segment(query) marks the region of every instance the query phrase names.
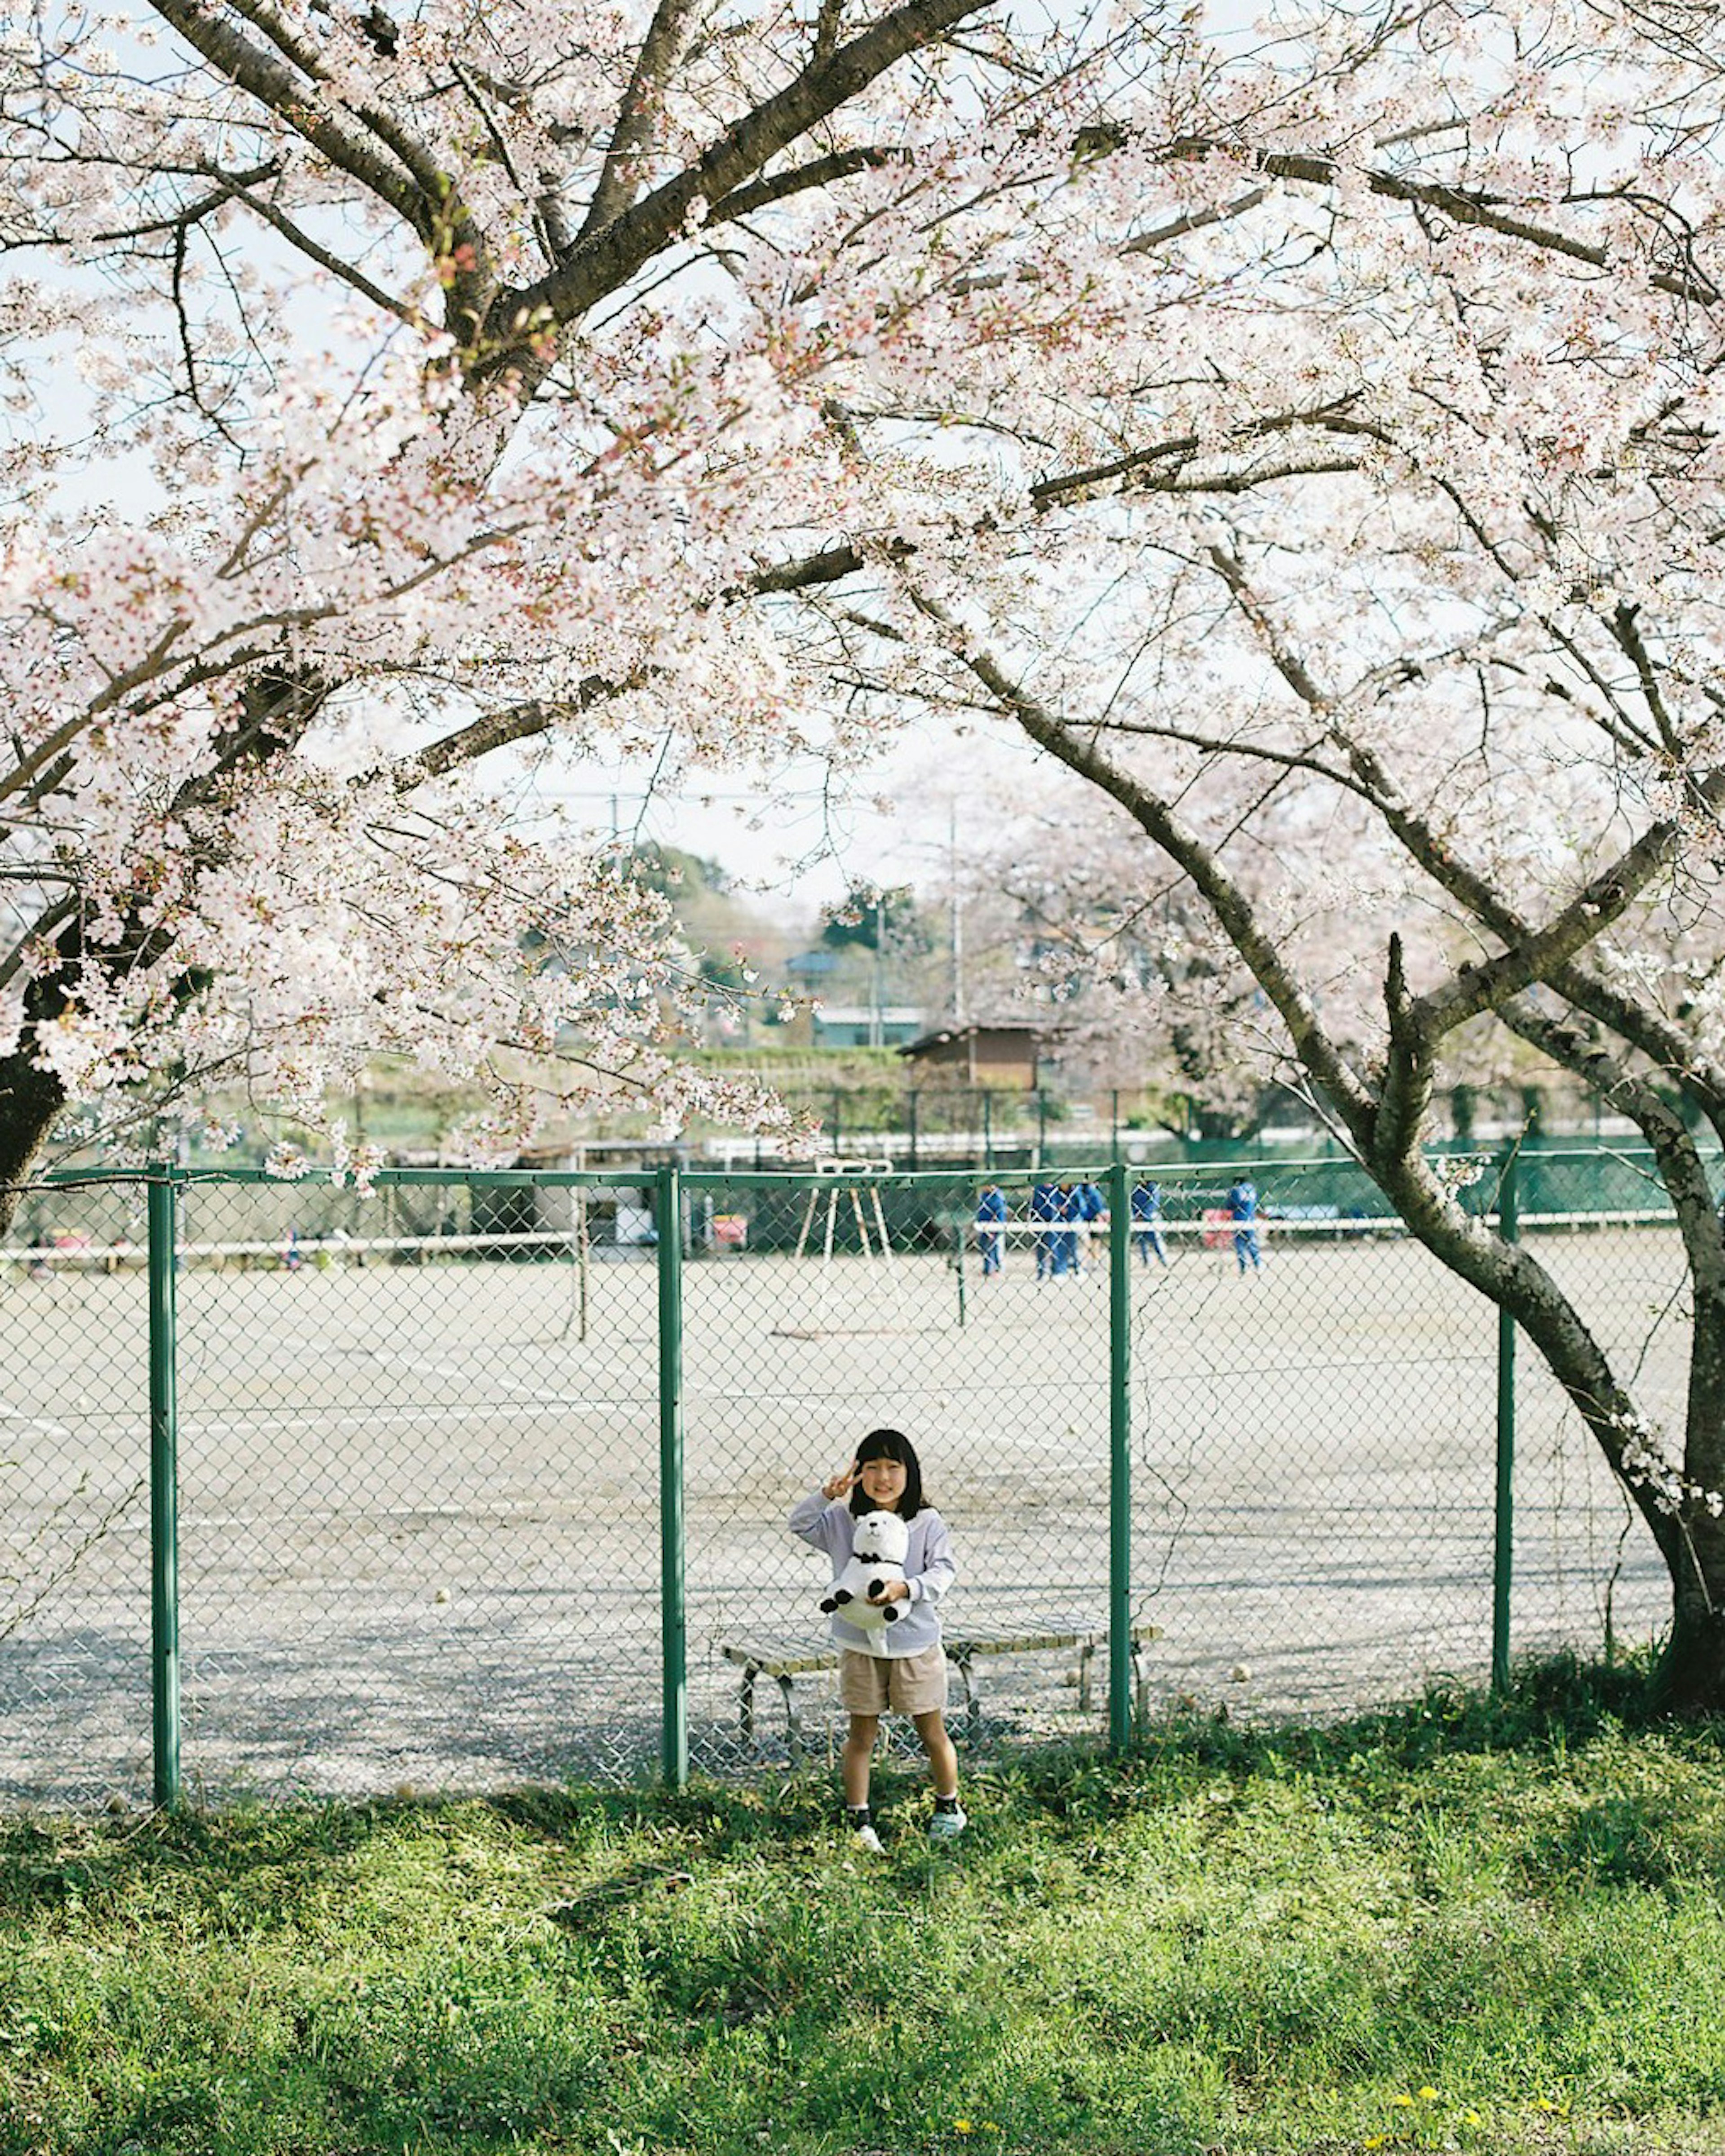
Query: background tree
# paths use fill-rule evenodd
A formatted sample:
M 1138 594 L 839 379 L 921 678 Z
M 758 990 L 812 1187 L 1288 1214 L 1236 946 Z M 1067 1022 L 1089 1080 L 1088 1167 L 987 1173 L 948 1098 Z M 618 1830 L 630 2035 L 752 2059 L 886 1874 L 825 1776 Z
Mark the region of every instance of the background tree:
M 651 841 L 634 849 L 632 873 L 665 901 L 675 924 L 676 942 L 706 998 L 706 1030 L 721 1042 L 747 1038 L 756 1019 L 777 1021 L 783 993 L 777 987 L 790 940 L 784 931 L 757 913 L 736 888 L 729 873 L 718 860 Z
M 1254 1131 L 1265 1090 L 1295 1073 L 1280 1026 L 1262 1024 L 1263 994 L 1189 883 L 1171 863 L 1147 858 L 1140 836 L 1119 813 L 1075 814 L 1070 788 L 1054 787 L 1051 798 L 999 817 L 989 874 L 994 890 L 1012 904 L 1010 932 L 1019 962 L 1010 1016 L 1020 1022 L 1042 1015 L 1057 1028 L 1063 1068 L 1086 1075 L 1091 1086 L 1152 1096 L 1161 1125 L 1178 1138 L 1238 1139 Z
M 823 914 L 819 941 L 831 949 L 860 948 L 875 954 L 911 957 L 923 956 L 932 947 L 932 939 L 923 920 L 916 895 L 907 884 L 889 889 L 855 886 Z
M 1192 880 L 1111 803 L 1076 815 L 1070 783 L 1053 785 L 1048 801 L 1000 815 L 987 879 L 1014 906 L 1010 932 L 1019 958 L 1012 1016 L 1040 1006 L 1058 1012 L 1065 1060 L 1088 1070 L 1092 1085 L 1155 1096 L 1158 1118 L 1172 1136 L 1238 1141 L 1255 1131 L 1267 1095 L 1293 1094 L 1318 1121 L 1333 1119 L 1296 1057 L 1276 1011 Z M 1445 1134 L 1467 1137 L 1481 1096 L 1495 1116 L 1507 1104 L 1543 1099 L 1557 1082 L 1577 1094 L 1548 1060 L 1506 1030 L 1472 1024 L 1445 1045 L 1435 1089 L 1450 1115 Z M 1312 977 L 1340 1040 L 1371 1030 L 1372 1011 L 1359 1008 L 1353 920 L 1348 910 L 1314 901 L 1301 930 Z M 1290 890 L 1284 856 L 1300 843 L 1263 816 L 1234 857 L 1235 870 L 1258 907 L 1273 912 Z M 1336 892 L 1350 888 L 1346 852 L 1331 838 L 1323 865 Z

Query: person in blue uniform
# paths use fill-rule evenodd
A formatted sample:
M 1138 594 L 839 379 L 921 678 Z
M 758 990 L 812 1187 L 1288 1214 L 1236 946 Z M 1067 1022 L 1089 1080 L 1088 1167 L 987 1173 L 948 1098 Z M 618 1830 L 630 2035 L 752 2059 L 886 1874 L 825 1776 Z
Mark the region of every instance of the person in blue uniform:
M 1043 1180 L 1033 1186 L 1029 1201 L 1029 1219 L 1036 1224 L 1055 1223 L 1061 1218 L 1060 1188 L 1052 1181 Z M 1059 1235 L 1040 1224 L 1034 1240 L 1036 1278 L 1040 1281 L 1050 1276 L 1054 1270 Z
M 1243 1174 L 1230 1187 L 1224 1199 L 1225 1210 L 1234 1224 L 1233 1244 L 1240 1274 L 1245 1275 L 1249 1262 L 1254 1271 L 1260 1270 L 1260 1251 L 1257 1219 L 1259 1197 L 1254 1184 Z
M 1163 1199 L 1159 1183 L 1148 1180 L 1135 1184 L 1131 1199 L 1132 1240 L 1141 1263 L 1147 1267 L 1153 1250 L 1160 1265 L 1167 1267 L 1168 1260 L 1160 1227 Z
M 1080 1183 L 1074 1193 L 1077 1219 L 1083 1224 L 1080 1231 L 1072 1235 L 1072 1262 L 1075 1273 L 1082 1274 L 1085 1270 L 1092 1235 L 1108 1222 L 1108 1209 L 1103 1192 L 1093 1181 Z
M 1005 1195 L 996 1183 L 985 1183 L 979 1195 L 975 1216 L 978 1227 L 978 1240 L 982 1260 L 982 1272 L 984 1278 L 1001 1273 L 1005 1237 L 999 1225 L 1009 1219 Z
M 1056 1219 L 1064 1224 L 1054 1237 L 1052 1272 L 1056 1278 L 1076 1276 L 1079 1270 L 1078 1236 L 1076 1224 L 1081 1217 L 1077 1186 L 1070 1178 L 1061 1181 L 1057 1186 L 1055 1201 Z

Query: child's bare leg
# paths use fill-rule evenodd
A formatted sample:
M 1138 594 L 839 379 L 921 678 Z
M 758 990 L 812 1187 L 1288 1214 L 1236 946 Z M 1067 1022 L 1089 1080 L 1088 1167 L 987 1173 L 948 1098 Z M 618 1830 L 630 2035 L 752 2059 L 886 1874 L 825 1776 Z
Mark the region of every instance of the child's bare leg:
M 942 1712 L 937 1710 L 914 1717 L 914 1725 L 928 1759 L 934 1794 L 938 1798 L 950 1798 L 957 1794 L 958 1779 L 957 1760 L 955 1748 L 946 1729 Z
M 855 1810 L 868 1805 L 872 1758 L 879 1727 L 879 1717 L 851 1713 L 848 1732 L 841 1753 L 842 1780 L 846 1807 Z

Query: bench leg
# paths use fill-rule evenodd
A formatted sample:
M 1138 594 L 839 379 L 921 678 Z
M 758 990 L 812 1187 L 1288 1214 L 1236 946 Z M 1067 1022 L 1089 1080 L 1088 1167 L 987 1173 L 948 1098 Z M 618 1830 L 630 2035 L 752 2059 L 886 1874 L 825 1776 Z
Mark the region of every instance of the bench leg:
M 779 1674 L 777 1678 L 784 1705 L 789 1762 L 793 1767 L 800 1764 L 802 1755 L 802 1734 L 793 1680 L 789 1675 Z
M 741 1735 L 745 1744 L 752 1747 L 754 1730 L 754 1686 L 757 1671 L 756 1665 L 745 1665 L 741 1680 L 740 1711 Z
M 1091 1638 L 1081 1645 L 1078 1667 L 1078 1704 L 1081 1713 L 1087 1714 L 1091 1709 L 1092 1697 L 1092 1669 L 1096 1642 Z
M 1142 1738 L 1148 1724 L 1148 1681 L 1140 1642 L 1135 1639 L 1131 1643 L 1131 1661 L 1133 1684 L 1133 1694 L 1137 1733 Z
M 981 1728 L 981 1707 L 978 1687 L 970 1656 L 951 1657 L 958 1673 L 962 1687 L 967 1741 L 973 1746 L 979 1741 Z

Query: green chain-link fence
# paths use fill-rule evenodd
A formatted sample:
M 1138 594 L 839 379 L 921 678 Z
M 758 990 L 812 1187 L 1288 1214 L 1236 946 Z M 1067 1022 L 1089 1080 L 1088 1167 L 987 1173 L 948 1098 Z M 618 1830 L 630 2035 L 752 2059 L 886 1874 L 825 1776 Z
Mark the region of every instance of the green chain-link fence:
M 1002 1171 L 982 1221 L 978 1172 L 904 1175 L 866 1158 L 828 1173 L 386 1174 L 372 1192 L 183 1171 L 45 1183 L 26 1193 L 1 1265 L 0 1797 L 64 1804 L 167 1794 L 341 1793 L 741 1769 L 830 1753 L 839 1721 L 823 1656 L 822 1562 L 786 1532 L 790 1507 L 881 1423 L 911 1433 L 960 1556 L 947 1632 L 978 1645 L 964 1732 L 991 1742 L 1110 1731 L 1177 1701 L 1254 1717 L 1340 1711 L 1407 1693 L 1435 1671 L 1481 1680 L 1492 1667 L 1497 1430 L 1515 1423 L 1514 1599 L 1498 1630 L 1517 1652 L 1656 1631 L 1666 1606 L 1661 1569 L 1538 1360 L 1524 1348 L 1502 1399 L 1497 1315 L 1402 1233 L 1362 1176 L 1334 1162 Z M 1680 1249 L 1643 1161 L 1543 1154 L 1521 1164 L 1520 1227 L 1609 1345 L 1628 1355 L 1654 1412 L 1680 1418 L 1686 1370 Z M 1227 1210 L 1239 1175 L 1255 1182 L 1260 1208 L 1250 1240 Z M 1083 1217 L 1088 1183 L 1130 1233 Z M 1497 1207 L 1498 1164 L 1487 1164 L 1471 1202 Z M 1142 1634 L 1138 1702 L 1125 1647 Z

